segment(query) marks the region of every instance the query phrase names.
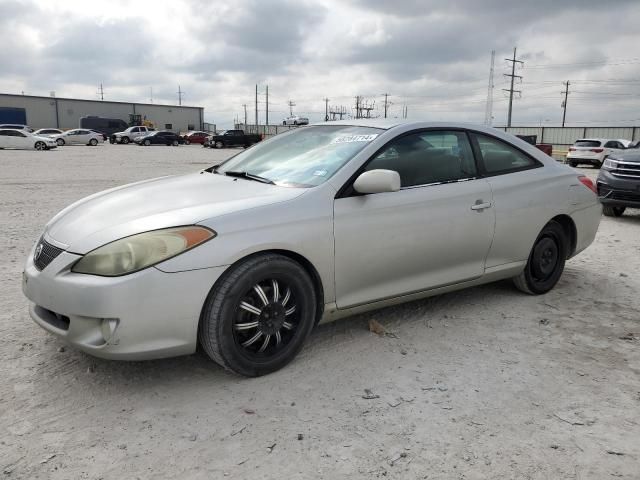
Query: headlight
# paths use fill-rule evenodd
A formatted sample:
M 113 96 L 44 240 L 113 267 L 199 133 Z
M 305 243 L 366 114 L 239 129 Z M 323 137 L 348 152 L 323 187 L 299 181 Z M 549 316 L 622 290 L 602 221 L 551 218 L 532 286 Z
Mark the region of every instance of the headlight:
M 607 170 L 614 170 L 618 168 L 618 162 L 614 160 L 607 158 L 604 162 L 602 166 L 602 168 L 606 169 Z
M 216 236 L 215 232 L 204 227 L 196 226 L 184 226 L 146 232 L 123 238 L 100 247 L 86 254 L 72 266 L 72 272 L 105 276 L 119 276 L 135 272 L 151 266 L 175 256 L 199 245 Z

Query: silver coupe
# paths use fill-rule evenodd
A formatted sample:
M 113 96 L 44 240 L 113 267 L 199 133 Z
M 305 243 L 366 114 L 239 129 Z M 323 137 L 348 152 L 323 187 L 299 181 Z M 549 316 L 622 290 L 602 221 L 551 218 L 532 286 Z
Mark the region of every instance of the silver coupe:
M 567 261 L 593 243 L 602 213 L 592 181 L 517 138 L 498 130 L 469 124 L 355 120 L 317 124 L 284 133 L 247 149 L 217 166 L 186 175 L 157 178 L 97 193 L 67 207 L 49 222 L 27 258 L 22 288 L 30 303 L 30 314 L 37 324 L 81 350 L 103 358 L 133 360 L 193 354 L 198 343 L 213 360 L 229 370 L 248 377 L 265 374 L 281 368 L 294 358 L 316 324 L 367 310 L 512 277 L 517 288 L 529 294 L 544 294 L 555 286 Z

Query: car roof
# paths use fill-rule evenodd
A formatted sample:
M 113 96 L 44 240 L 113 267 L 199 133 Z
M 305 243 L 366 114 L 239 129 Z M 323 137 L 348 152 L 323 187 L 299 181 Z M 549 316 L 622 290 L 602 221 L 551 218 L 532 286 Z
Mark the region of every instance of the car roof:
M 504 134 L 504 129 L 498 129 L 475 123 L 466 122 L 420 121 L 408 121 L 401 119 L 390 119 L 372 118 L 368 119 L 354 119 L 312 123 L 311 126 L 334 125 L 355 126 L 370 127 L 388 130 L 397 127 L 405 127 L 409 129 L 414 128 L 416 129 L 437 128 L 469 129 L 488 133 L 498 131 Z

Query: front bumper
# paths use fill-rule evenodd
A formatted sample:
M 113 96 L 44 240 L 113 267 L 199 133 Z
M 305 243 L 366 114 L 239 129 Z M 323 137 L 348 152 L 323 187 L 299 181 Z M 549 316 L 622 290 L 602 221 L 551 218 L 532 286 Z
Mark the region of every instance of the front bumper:
M 174 273 L 166 273 L 153 267 L 123 277 L 105 277 L 72 273 L 69 268 L 81 257 L 64 251 L 40 272 L 33 264 L 33 250 L 26 263 L 23 278 L 23 292 L 30 301 L 29 313 L 37 324 L 77 348 L 95 356 L 108 359 L 137 360 L 168 357 L 193 353 L 196 349 L 198 324 L 201 311 L 209 291 L 226 267 L 218 267 Z
M 635 208 L 640 208 L 640 178 L 633 178 L 616 176 L 605 170 L 601 170 L 596 182 L 600 202 L 606 205 Z

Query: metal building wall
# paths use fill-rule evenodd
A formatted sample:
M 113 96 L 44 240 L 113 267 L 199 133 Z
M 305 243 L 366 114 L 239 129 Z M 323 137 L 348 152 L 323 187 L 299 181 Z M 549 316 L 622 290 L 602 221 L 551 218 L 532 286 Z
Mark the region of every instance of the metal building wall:
M 129 123 L 129 114 L 139 114 L 151 121 L 160 129 L 164 129 L 166 125 L 171 125 L 171 130 L 178 132 L 190 129 L 201 129 L 204 119 L 204 112 L 202 107 L 173 106 L 168 105 L 129 103 L 46 97 L 0 94 L 0 106 L 7 107 L 22 108 L 26 109 L 27 124 L 34 128 L 55 127 L 65 129 L 78 128 L 80 119 L 84 116 L 96 116 L 114 118 L 119 118 Z

